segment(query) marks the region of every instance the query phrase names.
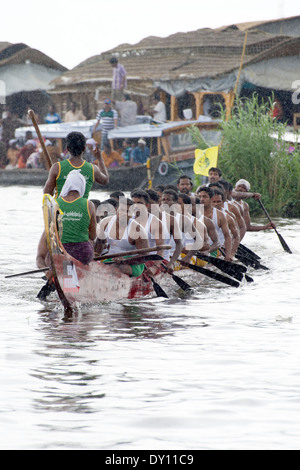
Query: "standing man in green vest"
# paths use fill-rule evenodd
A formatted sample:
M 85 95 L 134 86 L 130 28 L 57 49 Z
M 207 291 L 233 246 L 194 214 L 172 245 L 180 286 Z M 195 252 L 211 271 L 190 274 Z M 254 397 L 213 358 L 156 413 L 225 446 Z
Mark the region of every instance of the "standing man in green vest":
M 107 185 L 109 181 L 109 176 L 101 154 L 98 148 L 94 151 L 95 157 L 98 161 L 98 166 L 92 164 L 83 159 L 83 155 L 86 145 L 86 140 L 83 134 L 79 132 L 72 132 L 67 135 L 66 142 L 67 149 L 70 155 L 68 159 L 54 164 L 50 169 L 48 179 L 44 187 L 44 195 L 45 193 L 53 195 L 55 191 L 55 198 L 59 197 L 68 175 L 73 170 L 80 170 L 80 173 L 86 178 L 86 187 L 84 197 L 88 199 L 89 193 L 92 188 L 94 181 L 101 185 Z
M 111 104 L 111 99 L 104 99 L 104 107 L 98 111 L 96 118 L 96 122 L 93 130 L 93 134 L 100 123 L 101 125 L 101 151 L 104 147 L 108 140 L 108 131 L 113 129 L 118 126 L 118 112 L 114 109 L 112 109 Z

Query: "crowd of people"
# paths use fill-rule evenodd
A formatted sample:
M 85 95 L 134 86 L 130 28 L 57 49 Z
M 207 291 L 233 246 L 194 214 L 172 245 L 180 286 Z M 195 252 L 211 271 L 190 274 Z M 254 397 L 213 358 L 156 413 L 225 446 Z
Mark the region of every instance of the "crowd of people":
M 185 263 L 198 264 L 203 262 L 195 255 L 200 253 L 216 257 L 223 256 L 226 261 L 233 261 L 238 247 L 247 231 L 261 231 L 275 228 L 275 224 L 252 225 L 246 198 L 260 198 L 260 193 L 250 192 L 250 183 L 242 178 L 233 185 L 222 178 L 222 171 L 218 168 L 211 168 L 209 172 L 209 182 L 193 190 L 193 183 L 190 177 L 182 174 L 175 185 L 160 186 L 147 190 L 135 189 L 128 195 L 118 190 L 102 201 L 89 198 L 94 180 L 101 184 L 107 184 L 109 177 L 103 158 L 98 148 L 94 150 L 98 165 L 93 165 L 83 159 L 86 144 L 84 136 L 76 131 L 67 136 L 67 146 L 71 156 L 69 160 L 52 166 L 43 193 L 54 195 L 63 212 L 63 243 L 67 252 L 84 264 L 89 264 L 96 255 L 122 253 L 136 249 L 167 245 L 171 248 L 158 253 L 164 258 L 164 263 L 149 262 L 134 266 L 121 264 L 115 267 L 128 276 L 155 275 L 163 269 L 171 274 Z M 38 248 L 37 263 L 39 268 L 49 265 L 45 238 L 43 234 Z

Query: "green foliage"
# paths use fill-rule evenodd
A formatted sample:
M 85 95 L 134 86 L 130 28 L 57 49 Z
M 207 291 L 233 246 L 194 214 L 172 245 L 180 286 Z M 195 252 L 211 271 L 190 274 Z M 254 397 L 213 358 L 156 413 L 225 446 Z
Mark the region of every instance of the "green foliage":
M 272 99 L 267 103 L 258 104 L 257 96 L 253 95 L 252 99 L 243 100 L 237 99 L 231 118 L 227 122 L 224 113 L 222 123 L 223 139 L 219 154 L 218 166 L 221 168 L 224 178 L 233 184 L 241 178 L 247 179 L 251 185 L 251 190 L 261 193 L 263 202 L 273 216 L 300 217 L 300 149 L 295 149 L 291 154 L 289 150 L 290 144 L 283 140 L 283 135 L 286 130 L 286 125 L 277 122 L 271 116 L 270 110 L 272 105 Z M 273 133 L 278 135 L 277 139 L 272 138 Z M 254 208 L 258 209 L 258 205 L 254 203 Z

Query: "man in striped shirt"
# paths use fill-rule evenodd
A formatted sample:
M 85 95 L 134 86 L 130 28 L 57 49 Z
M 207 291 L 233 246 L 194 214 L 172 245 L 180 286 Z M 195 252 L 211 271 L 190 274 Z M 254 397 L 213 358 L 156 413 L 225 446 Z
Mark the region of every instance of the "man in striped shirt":
M 111 108 L 111 100 L 107 99 L 104 102 L 104 107 L 98 111 L 96 118 L 96 122 L 93 131 L 93 135 L 100 122 L 101 126 L 101 150 L 103 150 L 104 146 L 108 141 L 107 135 L 109 130 L 114 129 L 118 124 L 118 114 L 116 110 Z
M 110 64 L 111 64 L 113 68 L 112 91 L 112 100 L 118 101 L 122 101 L 123 97 L 124 90 L 127 88 L 127 80 L 126 78 L 127 74 L 125 69 L 122 65 L 118 63 L 118 60 L 114 57 L 113 56 L 110 60 Z

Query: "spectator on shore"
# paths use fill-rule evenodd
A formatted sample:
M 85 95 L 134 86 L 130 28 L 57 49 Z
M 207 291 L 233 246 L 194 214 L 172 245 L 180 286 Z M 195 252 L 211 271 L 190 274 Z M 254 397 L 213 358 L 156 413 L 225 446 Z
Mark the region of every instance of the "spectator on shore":
M 154 103 L 155 105 L 153 109 L 150 113 L 153 117 L 155 120 L 164 122 L 167 120 L 166 109 L 165 105 L 161 100 L 159 95 L 157 93 L 154 97 Z
M 6 145 L 6 149 L 8 149 L 9 145 L 9 141 L 15 138 L 15 132 L 16 128 L 20 127 L 22 124 L 20 120 L 15 118 L 9 110 L 6 110 L 2 115 L 1 125 L 2 131 L 1 139 L 4 144 Z
M 109 143 L 104 144 L 104 149 L 102 153 L 102 156 L 106 167 L 114 167 L 119 166 L 124 164 L 124 161 L 122 157 L 119 152 L 116 151 L 111 149 L 111 147 Z
M 131 141 L 127 139 L 125 139 L 122 144 L 123 148 L 122 156 L 124 160 L 125 164 L 125 166 L 130 166 L 131 161 L 132 145 Z
M 97 143 L 93 138 L 89 138 L 86 142 L 86 149 L 84 153 L 84 159 L 90 163 L 94 163 L 95 159 L 94 150 L 96 149 Z
M 110 63 L 113 69 L 112 90 L 112 100 L 118 101 L 122 101 L 123 97 L 124 91 L 127 87 L 127 74 L 125 69 L 123 65 L 119 64 L 117 58 L 113 57 L 110 59 Z
M 59 114 L 55 112 L 55 108 L 54 105 L 50 105 L 49 107 L 49 111 L 45 118 L 45 122 L 46 124 L 50 124 L 61 123 L 61 118 Z
M 67 112 L 65 116 L 64 122 L 73 122 L 82 120 L 86 120 L 86 117 L 80 109 L 78 109 L 77 104 L 76 102 L 71 102 L 70 106 L 70 110 L 68 111 Z
M 32 153 L 36 151 L 37 147 L 36 141 L 32 139 L 26 142 L 24 146 L 20 149 L 18 156 L 18 168 L 26 168 L 27 161 L 29 157 Z
M 100 122 L 101 125 L 101 150 L 103 150 L 105 145 L 107 141 L 107 137 L 109 130 L 111 130 L 118 126 L 118 114 L 116 110 L 111 107 L 111 99 L 105 99 L 104 103 L 104 107 L 98 111 L 96 118 L 96 122 L 93 129 L 93 135 L 96 130 Z
M 12 169 L 17 167 L 18 159 L 18 155 L 20 150 L 18 144 L 18 140 L 16 139 L 11 139 L 9 142 L 9 146 L 7 152 L 7 164 L 6 169 Z
M 62 156 L 58 146 L 53 144 L 53 142 L 47 139 L 45 142 L 45 145 L 50 158 L 52 164 L 56 163 L 62 160 Z M 45 168 L 48 170 L 50 169 L 47 158 L 46 157 L 43 152 L 42 148 L 40 148 L 39 153 L 39 167 L 41 168 Z
M 133 101 L 131 99 L 130 95 L 126 94 L 125 93 L 123 100 L 124 101 L 115 101 L 115 106 L 118 111 L 119 111 L 120 115 L 120 126 L 122 127 L 126 126 L 133 125 L 136 123 L 137 110 L 137 104 Z
M 138 146 L 133 149 L 132 151 L 131 158 L 133 165 L 137 165 L 146 163 L 148 158 L 150 157 L 150 153 L 149 149 L 146 145 L 146 143 L 143 139 L 139 139 L 138 142 Z

